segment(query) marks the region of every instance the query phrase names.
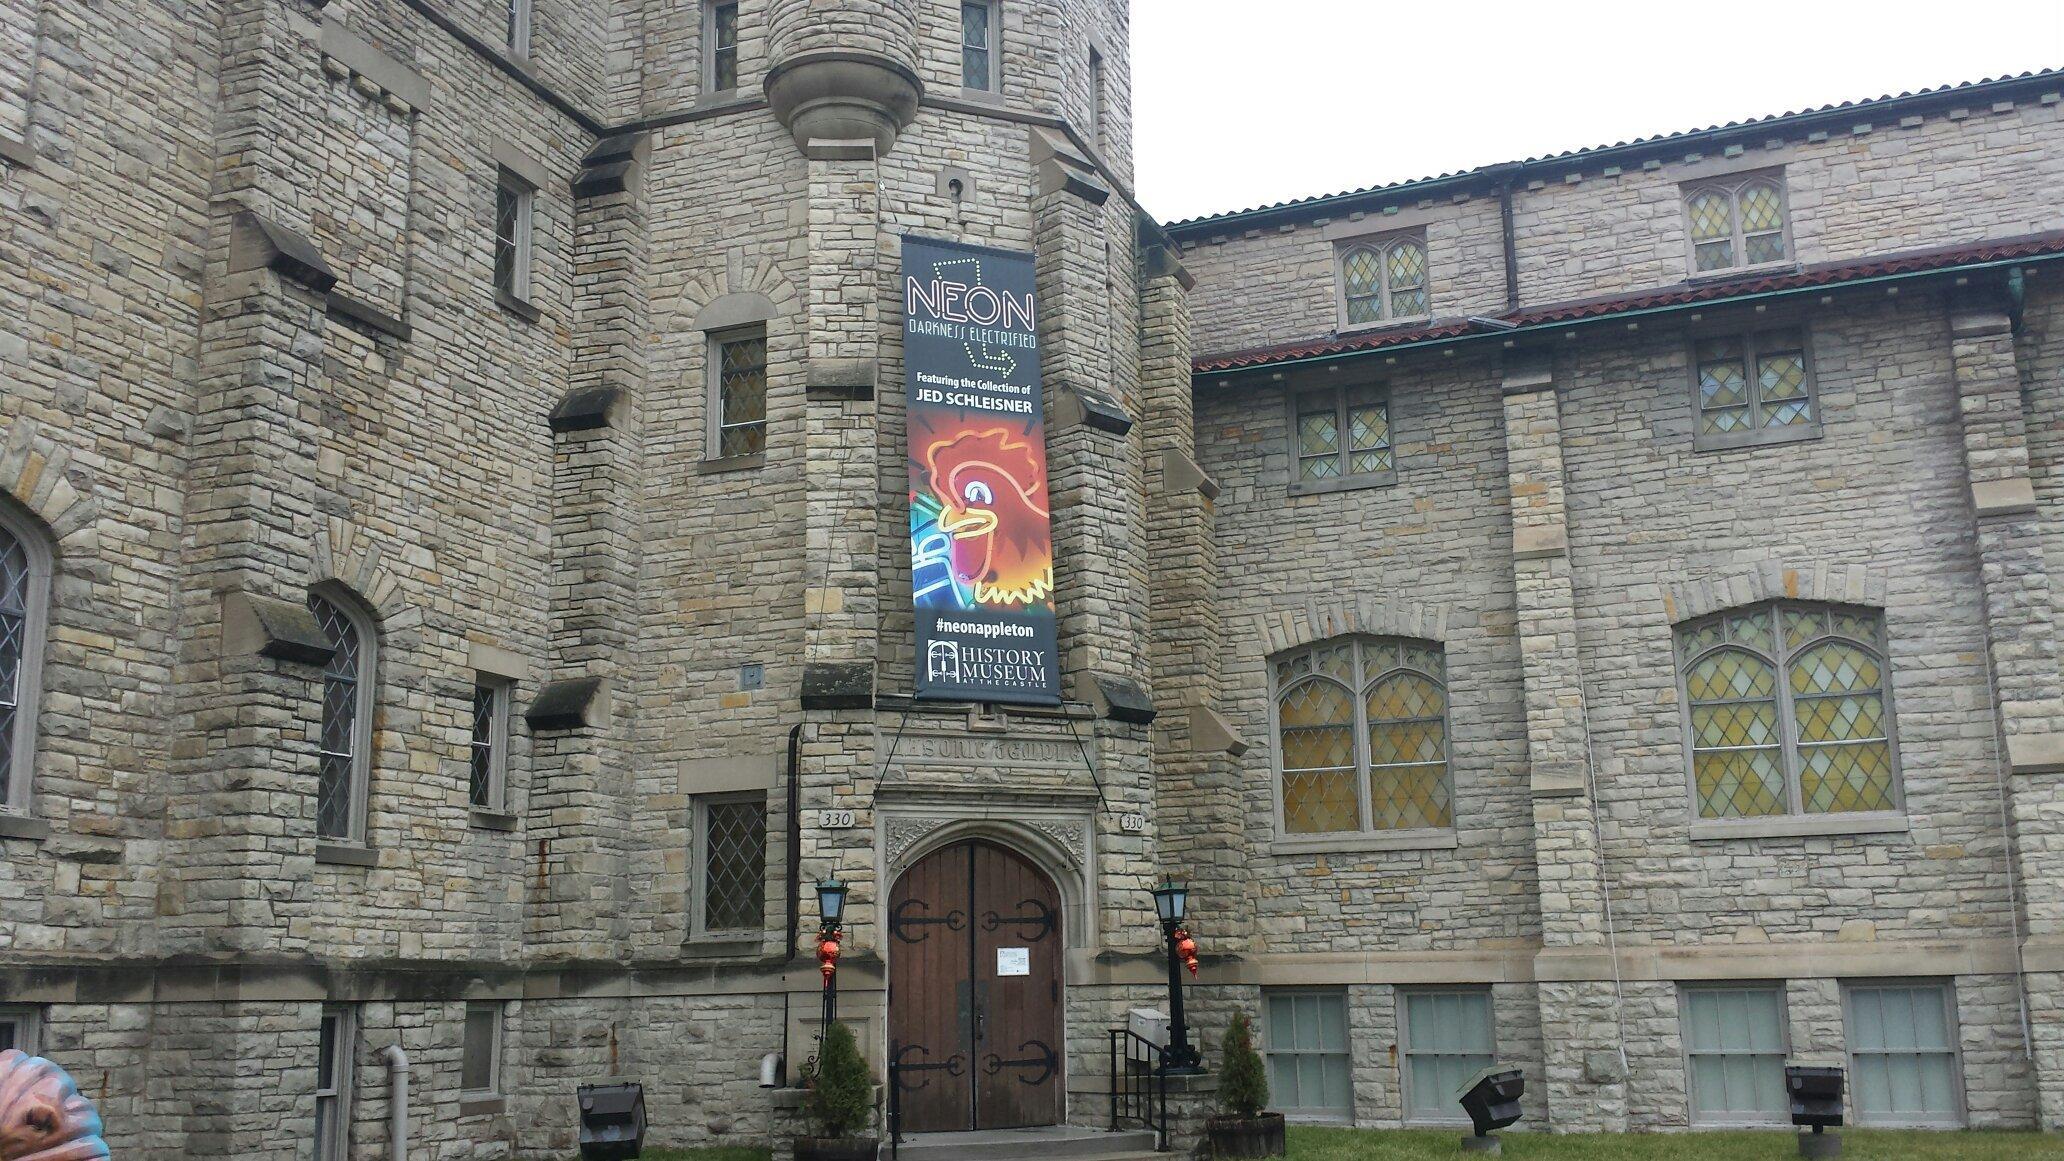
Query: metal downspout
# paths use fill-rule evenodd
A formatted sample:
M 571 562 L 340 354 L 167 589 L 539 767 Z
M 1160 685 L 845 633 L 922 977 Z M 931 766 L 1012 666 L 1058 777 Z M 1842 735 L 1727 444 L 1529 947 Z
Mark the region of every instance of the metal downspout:
M 390 1079 L 389 1112 L 389 1161 L 408 1161 L 408 1109 L 409 1061 L 404 1049 L 397 1043 L 387 1046 L 381 1053 L 388 1064 Z

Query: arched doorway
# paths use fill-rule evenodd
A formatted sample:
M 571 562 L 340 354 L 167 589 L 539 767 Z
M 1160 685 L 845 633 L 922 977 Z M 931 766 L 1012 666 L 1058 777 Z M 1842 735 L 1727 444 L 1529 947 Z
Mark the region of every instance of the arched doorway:
M 890 1050 L 903 1064 L 902 1125 L 912 1132 L 1007 1128 L 1054 1124 L 1061 1120 L 1064 1089 L 1061 996 L 1064 937 L 1059 893 L 1052 879 L 1024 856 L 987 840 L 966 840 L 930 852 L 904 872 L 891 892 L 888 920 L 890 968 Z

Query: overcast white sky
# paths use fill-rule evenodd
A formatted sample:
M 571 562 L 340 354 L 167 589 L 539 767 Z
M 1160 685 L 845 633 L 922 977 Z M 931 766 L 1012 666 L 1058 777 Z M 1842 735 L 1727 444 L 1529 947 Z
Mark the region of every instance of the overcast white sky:
M 1411 0 L 1133 0 L 1133 85 L 1138 193 L 1148 211 L 1168 221 L 1899 91 L 2064 64 L 2064 0 L 1788 0 L 1710 0 L 1698 4 L 1612 0 Z

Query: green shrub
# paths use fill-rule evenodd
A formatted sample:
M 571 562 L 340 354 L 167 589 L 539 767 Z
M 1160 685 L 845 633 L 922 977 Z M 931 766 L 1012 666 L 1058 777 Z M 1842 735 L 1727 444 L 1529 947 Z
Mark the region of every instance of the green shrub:
M 1268 1084 L 1262 1059 L 1253 1047 L 1251 1023 L 1245 1013 L 1235 1015 L 1225 1038 L 1218 1099 L 1227 1114 L 1243 1118 L 1254 1118 L 1269 1102 Z
M 851 1029 L 842 1023 L 834 1022 L 824 1032 L 812 1084 L 806 1100 L 806 1109 L 822 1138 L 837 1138 L 857 1135 L 870 1127 L 872 1119 L 872 1092 L 871 1080 Z

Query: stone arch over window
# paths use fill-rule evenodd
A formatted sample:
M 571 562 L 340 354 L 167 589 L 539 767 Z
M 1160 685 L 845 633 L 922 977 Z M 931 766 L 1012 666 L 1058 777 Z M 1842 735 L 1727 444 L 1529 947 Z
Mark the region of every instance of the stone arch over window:
M 1438 642 L 1405 637 L 1357 635 L 1338 637 L 1274 655 L 1270 664 L 1276 757 L 1278 834 L 1286 838 L 1447 830 L 1453 827 L 1453 794 L 1448 745 L 1448 701 L 1444 650 Z
M 1423 317 L 1430 313 L 1427 249 L 1423 238 L 1415 234 L 1348 243 L 1340 249 L 1338 262 L 1342 326 L 1353 327 Z
M 1901 814 L 1891 682 L 1882 612 L 1869 606 L 1777 598 L 1715 612 L 1676 625 L 1675 636 L 1693 817 L 1702 823 L 1798 816 Z
M 1262 644 L 1264 655 L 1272 656 L 1337 637 L 1357 635 L 1409 637 L 1438 642 L 1446 640 L 1447 606 L 1387 601 L 1378 598 L 1330 597 L 1314 599 L 1298 606 L 1259 614 L 1248 624 L 1250 636 Z
M 54 547 L 45 527 L 14 502 L 0 496 L 0 813 L 29 814 L 45 644 L 48 628 Z
M 338 582 L 324 582 L 309 589 L 307 604 L 332 651 L 322 670 L 316 822 L 318 838 L 361 843 L 365 833 L 366 804 L 373 765 L 373 722 L 377 707 L 379 636 L 373 612 L 359 595 Z

